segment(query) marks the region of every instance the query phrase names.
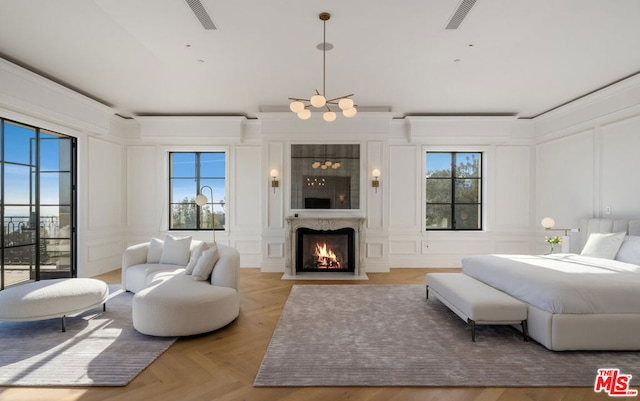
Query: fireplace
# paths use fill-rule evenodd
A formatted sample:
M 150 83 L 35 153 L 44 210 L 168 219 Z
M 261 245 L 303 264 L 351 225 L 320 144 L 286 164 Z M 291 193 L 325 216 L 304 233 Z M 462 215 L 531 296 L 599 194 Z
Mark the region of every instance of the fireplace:
M 355 272 L 355 259 L 354 228 L 344 228 L 336 230 L 323 231 L 306 228 L 297 228 L 296 272 Z
M 360 217 L 287 217 L 285 221 L 287 226 L 285 233 L 285 273 L 284 278 L 293 278 L 299 275 L 330 277 L 343 276 L 358 279 L 366 279 L 364 256 L 364 229 L 365 219 Z M 335 256 L 335 262 L 331 256 L 330 250 Z M 337 274 L 325 274 L 325 272 L 333 272 Z M 322 256 L 313 256 L 314 252 Z

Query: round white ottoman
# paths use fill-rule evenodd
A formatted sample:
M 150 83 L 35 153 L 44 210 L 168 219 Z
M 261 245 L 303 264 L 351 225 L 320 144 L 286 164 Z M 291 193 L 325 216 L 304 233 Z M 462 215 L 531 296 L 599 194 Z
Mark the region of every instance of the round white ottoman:
M 68 278 L 44 280 L 13 286 L 0 291 L 0 320 L 9 321 L 26 321 L 41 320 L 62 317 L 62 331 L 66 331 L 65 322 L 65 316 L 79 313 L 103 304 L 103 311 L 109 292 L 108 285 L 100 280 L 88 278 Z
M 132 302 L 132 316 L 134 328 L 144 334 L 156 336 L 181 336 L 194 335 L 209 332 L 226 326 L 239 316 L 240 296 L 235 288 L 213 285 L 208 281 L 195 281 L 187 274 L 158 274 L 150 285 L 136 293 Z

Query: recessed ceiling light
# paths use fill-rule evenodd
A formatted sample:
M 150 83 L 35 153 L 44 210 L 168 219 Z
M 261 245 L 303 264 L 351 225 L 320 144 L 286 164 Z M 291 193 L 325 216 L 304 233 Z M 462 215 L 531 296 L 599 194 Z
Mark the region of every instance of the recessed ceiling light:
M 205 60 L 201 59 L 197 60 L 198 63 L 205 63 Z
M 454 59 L 454 62 L 461 62 L 461 59 Z
M 333 49 L 334 47 L 334 45 L 328 42 L 320 42 L 316 47 L 317 49 L 321 51 L 325 50 L 328 51 Z

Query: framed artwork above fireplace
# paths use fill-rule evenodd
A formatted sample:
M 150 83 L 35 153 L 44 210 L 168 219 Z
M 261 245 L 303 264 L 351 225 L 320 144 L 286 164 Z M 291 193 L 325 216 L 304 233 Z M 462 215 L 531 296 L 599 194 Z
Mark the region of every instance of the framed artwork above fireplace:
M 293 144 L 291 148 L 291 209 L 360 209 L 360 145 L 356 144 Z

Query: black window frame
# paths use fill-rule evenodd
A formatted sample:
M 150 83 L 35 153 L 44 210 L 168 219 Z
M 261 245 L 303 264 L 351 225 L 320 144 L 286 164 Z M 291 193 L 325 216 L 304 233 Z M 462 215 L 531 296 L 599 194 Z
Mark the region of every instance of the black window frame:
M 447 232 L 454 231 L 482 231 L 484 228 L 484 196 L 483 192 L 484 182 L 483 167 L 484 157 L 484 152 L 480 151 L 427 151 L 424 153 L 425 161 L 425 210 L 425 231 L 443 231 Z M 451 155 L 450 177 L 428 177 L 428 166 L 426 161 L 428 154 L 446 154 Z M 456 188 L 456 180 L 478 180 L 478 202 L 456 202 L 456 198 L 455 194 Z M 428 197 L 428 180 L 449 180 L 451 189 L 450 202 L 429 202 Z M 430 205 L 450 206 L 450 214 L 452 222 L 449 227 L 431 227 L 427 224 L 427 220 L 429 213 L 428 209 Z M 457 227 L 456 214 L 456 207 L 465 206 L 472 205 L 477 206 L 478 212 L 478 228 L 472 228 L 466 227 L 460 228 Z M 478 155 L 478 166 L 477 177 L 459 176 L 456 171 L 457 155 L 470 155 L 468 154 Z
M 168 226 L 169 231 L 210 231 L 212 227 L 202 227 L 202 207 L 195 204 L 195 197 L 203 187 L 202 180 L 223 180 L 226 189 L 227 181 L 227 169 L 226 167 L 228 155 L 226 151 L 172 151 L 168 153 L 169 162 L 168 209 Z M 172 227 L 172 213 L 174 204 L 181 204 L 184 202 L 172 202 L 172 183 L 175 178 L 180 179 L 194 179 L 196 182 L 196 193 L 193 195 L 194 201 L 188 204 L 195 206 L 196 212 L 196 228 L 176 228 Z M 200 174 L 200 160 L 202 154 L 223 154 L 225 165 L 225 177 L 209 176 L 202 177 Z M 195 155 L 195 177 L 173 177 L 172 164 L 172 154 L 191 154 Z M 224 218 L 225 222 L 223 227 L 214 228 L 215 231 L 226 231 L 227 227 L 227 214 L 224 210 Z M 225 201 L 218 202 L 214 202 L 213 199 L 208 199 L 207 205 L 220 205 L 224 209 Z M 209 198 L 211 194 L 206 190 L 202 193 Z M 226 199 L 226 192 L 222 197 Z
M 47 241 L 58 239 L 66 240 L 68 238 L 60 238 L 42 237 L 40 229 L 32 229 L 34 236 L 34 244 L 37 250 L 34 254 L 33 266 L 34 270 L 30 274 L 30 280 L 35 281 L 62 278 L 77 278 L 78 247 L 77 238 L 78 212 L 78 187 L 77 183 L 78 177 L 77 138 L 59 132 L 18 121 L 0 117 L 0 182 L 5 181 L 5 166 L 10 165 L 20 165 L 29 167 L 35 175 L 34 180 L 34 202 L 29 205 L 35 209 L 29 220 L 29 226 L 35 226 L 34 222 L 38 222 L 36 226 L 41 227 L 41 208 L 54 205 L 42 203 L 40 180 L 42 175 L 50 172 L 41 170 L 40 149 L 42 141 L 48 140 L 43 135 L 54 135 L 69 140 L 70 149 L 70 171 L 64 170 L 58 171 L 69 173 L 70 177 L 70 191 L 68 204 L 55 204 L 59 206 L 65 206 L 69 208 L 69 270 L 51 271 L 41 269 L 42 260 Z M 5 124 L 20 126 L 34 130 L 34 160 L 26 164 L 6 160 L 4 143 L 5 139 Z M 21 247 L 22 245 L 11 245 L 6 243 L 5 220 L 5 207 L 20 206 L 6 203 L 5 186 L 0 184 L 0 218 L 2 222 L 2 230 L 0 230 L 0 290 L 4 290 L 8 285 L 5 279 L 5 256 L 8 249 Z

